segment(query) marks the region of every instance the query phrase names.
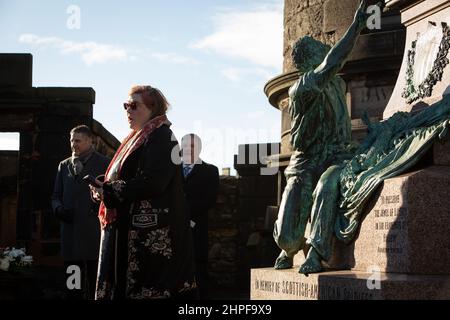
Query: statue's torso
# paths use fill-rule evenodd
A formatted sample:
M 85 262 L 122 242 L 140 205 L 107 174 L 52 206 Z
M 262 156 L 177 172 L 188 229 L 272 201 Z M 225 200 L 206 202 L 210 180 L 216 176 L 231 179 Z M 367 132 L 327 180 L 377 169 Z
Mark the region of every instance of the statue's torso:
M 351 140 L 351 124 L 347 109 L 344 92 L 345 84 L 340 77 L 335 76 L 330 80 L 320 89 L 315 80 L 314 74 L 308 73 L 301 77 L 289 90 L 289 111 L 292 119 L 291 126 L 291 142 L 295 151 L 302 153 L 304 157 L 311 158 L 323 158 L 328 156 L 323 153 L 329 154 L 338 153 L 341 148 Z

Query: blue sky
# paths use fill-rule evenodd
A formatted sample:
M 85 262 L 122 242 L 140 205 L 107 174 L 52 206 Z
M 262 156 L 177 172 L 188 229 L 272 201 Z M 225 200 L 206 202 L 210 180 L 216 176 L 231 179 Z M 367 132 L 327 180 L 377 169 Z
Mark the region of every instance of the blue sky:
M 282 70 L 283 0 L 199 1 L 51 1 L 0 0 L 0 52 L 28 52 L 33 54 L 33 86 L 93 87 L 96 92 L 96 101 L 93 116 L 121 141 L 129 131 L 122 105 L 132 84 L 148 84 L 161 89 L 172 105 L 168 115 L 177 139 L 189 132 L 195 132 L 201 136 L 204 146 L 201 158 L 222 168 L 232 166 L 238 144 L 264 142 L 280 142 L 281 113 L 269 104 L 263 90 L 264 84 L 271 78 L 280 74 Z M 0 149 L 10 149 L 17 145 L 15 136 L 0 134 Z

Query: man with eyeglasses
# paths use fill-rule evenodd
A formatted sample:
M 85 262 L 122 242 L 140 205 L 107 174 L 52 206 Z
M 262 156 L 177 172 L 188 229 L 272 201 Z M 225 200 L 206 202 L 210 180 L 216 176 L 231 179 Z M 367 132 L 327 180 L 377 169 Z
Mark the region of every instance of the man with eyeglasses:
M 70 143 L 73 155 L 59 163 L 52 198 L 52 205 L 54 212 L 61 224 L 61 249 L 66 269 L 72 265 L 79 266 L 82 275 L 81 289 L 68 289 L 68 298 L 81 299 L 79 298 L 94 299 L 95 284 L 100 237 L 100 227 L 97 215 L 98 207 L 91 199 L 88 184 L 83 181 L 83 177 L 90 175 L 94 177 L 104 174 L 109 163 L 110 159 L 95 151 L 93 144 L 93 135 L 89 127 L 81 125 L 72 129 L 70 133 Z

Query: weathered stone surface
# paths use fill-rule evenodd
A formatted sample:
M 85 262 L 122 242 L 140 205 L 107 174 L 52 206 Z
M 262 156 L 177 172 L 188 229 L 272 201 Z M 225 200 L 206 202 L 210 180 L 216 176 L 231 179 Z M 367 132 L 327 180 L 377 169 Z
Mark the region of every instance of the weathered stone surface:
M 96 143 L 97 150 L 103 149 L 103 154 L 105 154 L 112 158 L 115 152 L 120 145 L 120 141 L 108 131 L 105 129 L 101 123 L 94 119 L 93 118 L 92 125 L 92 132 L 97 136 Z
M 246 246 L 247 248 L 247 257 L 246 257 L 249 262 L 250 267 L 272 267 L 274 262 L 278 255 L 279 255 L 280 251 L 274 240 L 272 231 L 265 231 L 253 232 L 248 238 Z
M 279 207 L 277 206 L 268 206 L 266 210 L 265 222 L 264 229 L 269 231 L 273 231 L 274 224 L 277 218 Z
M 450 166 L 450 135 L 447 135 L 447 137 L 440 141 L 437 141 L 433 146 L 433 163 L 437 165 Z
M 3 247 L 16 245 L 16 227 L 17 205 L 17 195 L 16 190 L 13 192 L 8 192 L 8 190 L 5 190 L 7 186 L 4 185 L 5 181 L 0 178 L 2 185 L 1 189 L 2 195 L 0 198 L 0 208 L 1 212 L 0 219 L 0 245 Z M 18 184 L 14 183 L 14 189 L 16 189 Z M 12 185 L 9 185 L 10 189 L 11 189 Z
M 239 231 L 237 223 L 237 183 L 238 179 L 233 176 L 220 176 L 218 201 L 214 207 L 209 213 L 209 233 L 208 231 L 209 256 L 208 265 L 211 284 L 217 287 L 228 288 L 236 285 L 242 273 L 239 268 L 240 261 L 238 253 L 239 243 Z
M 327 33 L 335 32 L 338 39 L 343 35 L 345 31 L 352 22 L 353 20 L 354 13 L 358 7 L 360 0 L 342 1 L 326 0 L 324 6 L 323 31 Z
M 2 150 L 0 153 L 0 246 L 12 246 L 16 245 L 16 226 L 17 204 L 17 179 L 18 159 L 19 153 L 18 151 Z
M 257 197 L 261 198 L 266 197 L 274 197 L 277 193 L 277 175 L 263 176 L 257 175 L 259 176 L 242 176 L 238 181 L 240 191 L 240 195 L 246 197 Z
M 335 269 L 350 269 L 365 272 L 374 266 L 385 272 L 390 272 L 416 274 L 450 274 L 450 217 L 449 213 L 450 203 L 450 167 L 433 166 L 425 169 L 403 175 L 398 177 L 385 180 L 383 187 L 377 193 L 366 209 L 367 214 L 362 223 L 359 235 L 355 242 L 348 245 L 335 241 L 333 257 L 329 263 L 323 265 Z M 304 260 L 304 253 L 298 253 L 294 260 L 294 265 L 300 265 Z
M 35 119 L 34 114 L 30 113 L 23 111 L 25 112 L 19 113 L 6 113 L 8 114 L 2 113 L 0 120 L 0 130 L 3 132 L 13 132 L 33 130 Z
M 330 43 L 326 35 L 323 31 L 323 4 L 325 0 L 304 1 L 294 0 L 285 0 L 284 13 L 284 27 L 283 70 L 285 73 L 296 70 L 293 64 L 291 57 L 292 46 L 298 38 L 305 35 L 309 35 L 326 43 Z
M 397 55 L 398 60 L 393 68 L 398 72 L 399 66 L 401 63 L 404 46 L 405 36 L 405 29 L 400 29 L 388 32 L 380 33 L 373 33 L 360 35 L 354 48 L 349 56 L 349 60 L 375 59 L 377 58 L 385 60 Z M 375 63 L 371 68 L 388 69 L 388 65 L 384 64 Z
M 67 117 L 72 116 L 79 116 L 83 115 L 92 117 L 93 113 L 93 108 L 92 103 L 88 102 L 71 102 L 59 101 L 57 102 L 48 102 L 47 105 L 48 109 L 48 113 L 54 115 L 58 115 Z
M 238 211 L 241 218 L 251 219 L 255 219 L 260 220 L 263 224 L 265 219 L 265 214 L 267 206 L 275 205 L 277 200 L 275 195 L 270 198 L 259 198 L 241 197 L 239 202 Z
M 351 119 L 357 120 L 363 117 L 364 112 L 368 113 L 369 117 L 373 117 L 380 116 L 391 95 L 393 89 L 393 85 L 386 85 L 382 80 L 384 79 L 379 79 L 378 83 L 374 83 L 368 79 L 351 80 L 348 84 L 349 99 L 347 104 L 350 110 Z
M 20 87 L 32 87 L 32 54 L 0 54 L 0 87 L 7 87 L 11 86 Z
M 15 175 L 17 173 L 18 161 L 18 156 L 19 152 L 14 150 L 1 150 L 0 153 L 0 177 L 4 177 L 11 176 Z
M 69 136 L 70 130 L 74 127 L 82 124 L 86 125 L 91 126 L 92 121 L 92 117 L 84 115 L 68 117 L 57 116 L 51 115 L 46 115 L 38 118 L 36 122 L 41 130 L 44 132 L 61 133 L 65 135 Z
M 89 102 L 93 104 L 95 103 L 95 92 L 93 88 L 88 87 L 84 88 L 66 87 L 40 87 L 36 89 L 36 97 L 56 101 L 66 101 L 85 102 Z
M 450 276 L 410 275 L 400 274 L 374 273 L 347 271 L 328 272 L 306 276 L 298 273 L 297 269 L 277 270 L 270 268 L 251 269 L 251 300 L 272 300 L 378 300 L 387 299 L 392 300 L 415 299 L 450 299 Z M 376 280 L 380 280 L 378 290 Z
M 382 189 L 377 201 L 366 217 L 362 225 L 359 237 L 356 241 L 354 254 L 355 260 L 354 269 L 366 271 L 368 267 L 375 265 L 388 272 L 431 274 L 450 274 L 450 217 L 449 213 L 450 203 L 450 167 L 440 167 L 435 166 L 387 180 Z

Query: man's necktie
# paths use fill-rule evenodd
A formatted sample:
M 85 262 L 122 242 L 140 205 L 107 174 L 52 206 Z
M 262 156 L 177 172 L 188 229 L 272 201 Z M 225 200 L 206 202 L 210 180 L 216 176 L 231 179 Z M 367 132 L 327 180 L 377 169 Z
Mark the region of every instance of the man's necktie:
M 192 170 L 192 167 L 190 166 L 184 166 L 183 169 L 183 173 L 185 178 L 189 175 Z

